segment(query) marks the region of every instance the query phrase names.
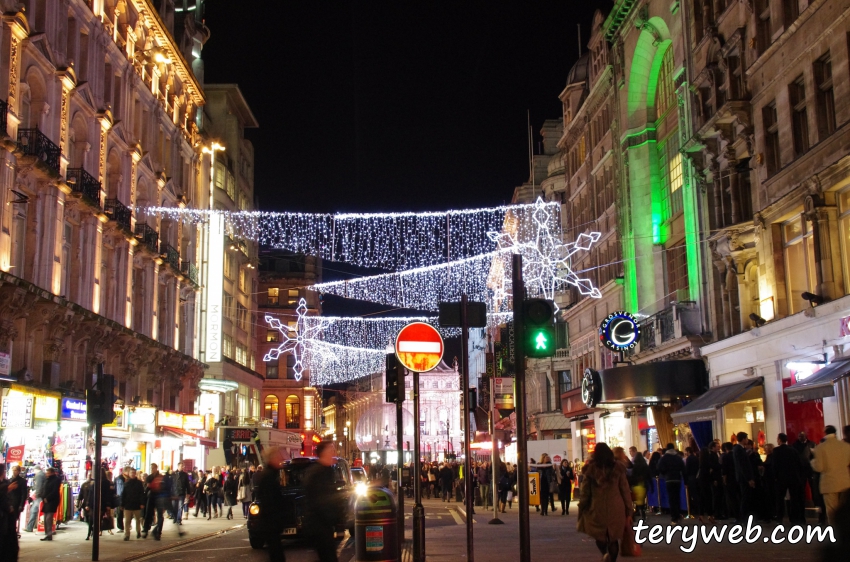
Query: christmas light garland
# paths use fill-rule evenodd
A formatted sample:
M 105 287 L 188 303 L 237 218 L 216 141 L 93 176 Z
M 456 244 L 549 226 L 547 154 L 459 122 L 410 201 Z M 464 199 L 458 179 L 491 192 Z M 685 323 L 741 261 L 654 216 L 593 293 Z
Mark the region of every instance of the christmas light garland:
M 551 210 L 551 228 L 557 229 L 560 204 L 547 203 L 539 199 L 537 203 L 440 212 L 408 213 L 328 214 L 252 211 L 229 211 L 149 206 L 136 208 L 140 215 L 154 215 L 176 221 L 202 223 L 212 214 L 224 217 L 226 230 L 234 238 L 253 241 L 263 245 L 359 266 L 398 270 L 430 266 L 464 259 L 492 252 L 496 246 L 487 233 L 502 230 L 506 224 L 513 224 L 520 240 L 533 235 L 536 228 L 532 219 L 542 206 Z

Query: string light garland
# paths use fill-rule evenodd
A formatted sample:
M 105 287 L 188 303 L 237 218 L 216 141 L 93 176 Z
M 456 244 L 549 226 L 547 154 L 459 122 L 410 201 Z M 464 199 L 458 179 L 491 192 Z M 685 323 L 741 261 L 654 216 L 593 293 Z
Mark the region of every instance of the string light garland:
M 502 230 L 506 223 L 514 224 L 521 239 L 525 237 L 525 228 L 530 229 L 527 235 L 533 235 L 535 227 L 532 217 L 542 206 L 550 208 L 554 218 L 552 227 L 557 229 L 560 204 L 547 203 L 539 199 L 536 203 L 473 209 L 417 213 L 322 214 L 254 211 L 229 211 L 150 206 L 136 208 L 140 216 L 154 216 L 196 224 L 205 222 L 211 214 L 224 217 L 226 231 L 234 238 L 251 241 L 276 248 L 365 267 L 375 267 L 392 270 L 404 270 L 452 262 L 492 252 L 496 246 L 487 233 Z
M 293 330 L 287 325 L 283 325 L 280 320 L 269 315 L 264 316 L 266 321 L 273 329 L 279 330 L 283 339 L 281 345 L 268 351 L 263 360 L 267 362 L 277 360 L 282 353 L 291 352 L 295 359 L 293 366 L 293 375 L 296 382 L 301 380 L 305 366 L 305 361 L 308 357 L 313 341 L 318 341 L 318 337 L 321 333 L 321 324 L 314 324 L 310 325 L 304 320 L 307 316 L 307 309 L 306 300 L 301 298 L 296 309 L 298 316 L 297 323 Z
M 369 349 L 343 346 L 315 340 L 310 343 L 309 361 L 310 383 L 315 386 L 333 384 L 350 381 L 371 374 L 384 371 L 386 367 L 386 349 Z

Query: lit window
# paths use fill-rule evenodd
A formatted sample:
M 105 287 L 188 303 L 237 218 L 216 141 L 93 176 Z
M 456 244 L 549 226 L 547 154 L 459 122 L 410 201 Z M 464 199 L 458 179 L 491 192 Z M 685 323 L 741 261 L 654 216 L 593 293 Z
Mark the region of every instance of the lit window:
M 803 292 L 815 292 L 816 280 L 814 253 L 814 238 L 806 220 L 800 215 L 782 225 L 784 249 L 785 272 L 789 313 L 794 314 L 804 309 L 807 305 L 801 296 Z
M 274 330 L 268 329 L 270 330 L 267 330 L 266 342 L 271 342 L 275 343 L 280 341 L 280 334 L 278 330 Z
M 268 288 L 268 299 L 267 304 L 272 305 L 277 305 L 279 302 L 279 288 Z
M 289 289 L 288 292 L 288 305 L 297 305 L 300 299 L 300 291 L 297 289 Z

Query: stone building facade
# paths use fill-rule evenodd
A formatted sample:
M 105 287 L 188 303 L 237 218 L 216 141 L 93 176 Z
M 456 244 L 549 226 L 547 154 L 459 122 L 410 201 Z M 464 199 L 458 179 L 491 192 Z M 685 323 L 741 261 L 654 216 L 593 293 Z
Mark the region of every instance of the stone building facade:
M 116 374 L 121 397 L 189 412 L 196 396 L 193 390 L 203 373 L 197 350 L 198 231 L 133 209 L 146 205 L 187 206 L 198 205 L 202 138 L 196 120 L 206 97 L 192 67 L 201 50 L 186 48 L 193 36 L 203 41 L 207 32 L 202 24 L 187 24 L 177 40 L 152 4 L 144 0 L 34 2 L 5 3 L 0 38 L 0 89 L 4 94 L 0 112 L 2 170 L 0 174 L 0 267 L 2 271 L 0 351 L 11 354 L 11 371 L 17 380 L 79 390 L 88 386 L 95 364 L 104 362 L 106 371 Z

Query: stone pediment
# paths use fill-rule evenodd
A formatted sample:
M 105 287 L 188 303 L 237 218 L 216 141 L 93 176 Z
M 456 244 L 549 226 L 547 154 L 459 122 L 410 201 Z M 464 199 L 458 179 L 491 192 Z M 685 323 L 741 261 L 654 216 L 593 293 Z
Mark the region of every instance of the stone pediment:
M 58 68 L 59 65 L 50 45 L 46 33 L 40 32 L 30 36 L 29 39 L 30 44 L 35 48 L 37 52 L 43 56 L 46 61 L 54 68 Z
M 94 111 L 98 108 L 89 82 L 80 82 L 74 90 L 74 94 L 79 97 L 84 104 Z
M 115 123 L 110 130 L 110 134 L 113 135 L 113 140 L 123 143 L 128 148 L 129 148 L 136 144 L 136 140 L 132 136 L 132 132 L 127 130 L 122 121 L 120 121 Z

